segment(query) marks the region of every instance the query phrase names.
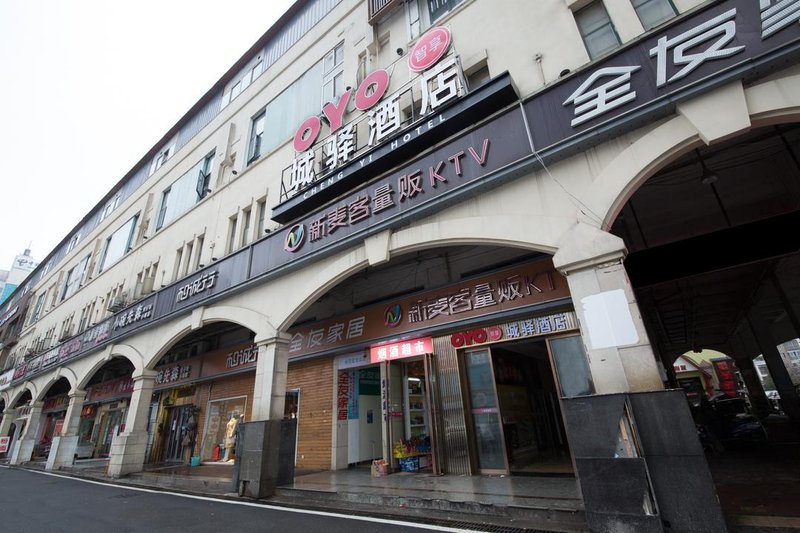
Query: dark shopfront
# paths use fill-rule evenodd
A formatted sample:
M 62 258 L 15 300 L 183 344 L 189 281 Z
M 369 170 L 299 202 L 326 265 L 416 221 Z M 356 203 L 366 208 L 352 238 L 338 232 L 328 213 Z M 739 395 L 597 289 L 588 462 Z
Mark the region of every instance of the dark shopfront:
M 334 469 L 382 459 L 390 471 L 472 474 L 479 473 L 572 474 L 573 470 L 560 409 L 561 387 L 591 391 L 586 360 L 573 311 L 548 311 L 571 307 L 565 281 L 553 268 L 549 260 L 540 260 L 413 296 L 291 331 L 290 353 L 301 353 L 306 366 L 316 360 L 307 346 L 323 345 L 339 331 L 357 333 L 370 348 L 338 356 L 333 364 L 335 373 Z M 433 313 L 434 302 L 449 301 L 457 312 L 446 315 Z M 553 370 L 554 366 L 578 377 L 562 384 Z M 304 449 L 309 444 L 301 421 L 299 446 Z M 310 396 L 304 403 L 304 409 L 323 412 L 324 405 L 309 406 Z M 509 315 L 522 317 L 518 319 L 491 319 Z M 295 365 L 289 365 L 290 383 Z
M 105 458 L 109 457 L 112 439 L 123 430 L 134 382 L 131 377 L 121 377 L 93 385 L 88 388 L 86 398 L 81 411 L 78 432 L 79 439 L 76 452 L 79 458 Z
M 69 398 L 67 394 L 59 394 L 45 398 L 42 409 L 42 421 L 39 434 L 37 437 L 32 457 L 35 459 L 47 459 L 54 436 L 58 435 L 62 430 L 67 409 L 69 402 Z

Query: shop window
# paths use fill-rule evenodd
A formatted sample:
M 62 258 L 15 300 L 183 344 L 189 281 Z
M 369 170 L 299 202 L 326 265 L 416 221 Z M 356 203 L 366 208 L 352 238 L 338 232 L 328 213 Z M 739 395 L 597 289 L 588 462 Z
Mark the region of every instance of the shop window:
M 649 30 L 672 18 L 676 15 L 676 11 L 670 0 L 632 0 L 632 4 L 645 30 Z
M 619 46 L 620 41 L 604 5 L 602 0 L 595 0 L 585 7 L 575 13 L 575 19 L 590 58 L 594 59 L 610 51 Z
M 208 411 L 202 443 L 201 459 L 205 461 L 218 461 L 226 459 L 226 449 L 232 449 L 228 428 L 229 423 L 233 420 L 242 420 L 238 417 L 245 415 L 247 398 L 243 396 L 221 400 L 210 401 L 208 405 Z M 232 456 L 229 451 L 227 459 L 232 460 Z M 235 428 L 236 424 L 232 424 Z
M 572 336 L 548 339 L 557 375 L 562 397 L 573 397 L 593 394 L 594 390 L 586 355 L 581 337 L 577 335 Z

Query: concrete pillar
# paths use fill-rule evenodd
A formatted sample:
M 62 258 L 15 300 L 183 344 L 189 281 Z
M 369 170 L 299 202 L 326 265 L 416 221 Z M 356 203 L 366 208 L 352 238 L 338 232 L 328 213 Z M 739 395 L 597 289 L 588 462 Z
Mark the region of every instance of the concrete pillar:
M 125 431 L 113 437 L 110 452 L 110 457 L 107 474 L 112 477 L 120 477 L 130 473 L 142 471 L 144 462 L 147 444 L 147 425 L 155 378 L 156 371 L 146 369 L 133 375 L 134 385 L 125 424 Z
M 16 418 L 16 410 L 9 407 L 2 413 L 2 418 L 0 421 L 0 437 L 9 436 L 8 432 L 12 423 L 13 423 Z
M 31 409 L 24 430 L 15 444 L 11 460 L 11 464 L 18 465 L 31 460 L 32 455 L 43 416 L 42 411 L 44 402 L 40 401 L 31 403 Z
M 624 243 L 618 237 L 581 223 L 569 235 L 553 259 L 555 267 L 566 276 L 578 318 L 596 394 L 663 390 L 662 376 L 649 341 L 633 291 L 622 263 L 625 256 Z
M 46 470 L 58 469 L 64 466 L 71 466 L 77 449 L 78 441 L 78 428 L 80 421 L 80 415 L 87 392 L 83 390 L 75 390 L 69 394 L 69 402 L 64 421 L 61 433 L 58 435 L 54 435 L 53 440 L 46 465 Z
M 739 358 L 734 357 L 737 367 L 745 383 L 753 412 L 756 417 L 760 419 L 766 417 L 772 410 L 770 402 L 766 396 L 758 373 L 754 365 L 753 360 L 748 357 Z
M 756 308 L 750 308 L 747 318 L 765 361 L 770 374 L 780 396 L 781 407 L 792 422 L 800 423 L 800 406 L 797 393 L 769 327 Z
M 259 349 L 255 381 L 252 416 L 253 420 L 282 420 L 284 413 L 288 363 L 288 336 L 279 334 L 274 337 L 256 342 Z

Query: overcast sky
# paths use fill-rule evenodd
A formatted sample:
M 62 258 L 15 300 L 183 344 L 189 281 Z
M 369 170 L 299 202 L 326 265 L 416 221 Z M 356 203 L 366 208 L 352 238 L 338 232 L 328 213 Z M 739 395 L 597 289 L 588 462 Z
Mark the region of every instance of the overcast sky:
M 41 261 L 110 189 L 222 75 L 290 6 L 293 0 L 139 0 L 132 2 L 108 0 L 0 0 L 0 144 L 3 148 L 0 183 L 0 269 L 10 269 L 13 258 L 31 244 L 33 258 Z

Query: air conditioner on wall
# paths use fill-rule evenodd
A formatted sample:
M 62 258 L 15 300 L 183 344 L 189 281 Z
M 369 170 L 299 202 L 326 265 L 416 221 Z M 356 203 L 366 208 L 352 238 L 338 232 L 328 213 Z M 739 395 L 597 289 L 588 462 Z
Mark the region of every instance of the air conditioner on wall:
M 126 293 L 123 293 L 115 297 L 111 298 L 107 307 L 108 311 L 113 313 L 118 311 L 122 309 L 127 305 L 126 298 Z

